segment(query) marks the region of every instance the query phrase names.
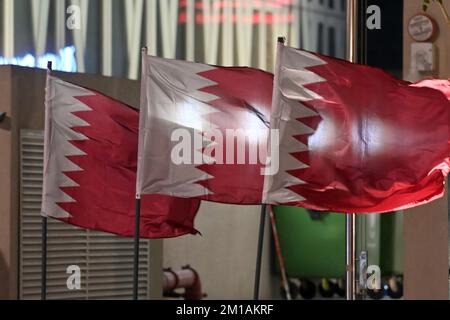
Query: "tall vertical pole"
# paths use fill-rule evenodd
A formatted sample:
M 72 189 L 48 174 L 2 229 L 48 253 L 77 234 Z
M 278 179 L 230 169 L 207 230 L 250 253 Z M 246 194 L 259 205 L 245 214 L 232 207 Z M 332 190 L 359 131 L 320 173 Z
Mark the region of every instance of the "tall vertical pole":
M 356 258 L 356 247 L 355 234 L 356 218 L 355 214 L 347 214 L 346 217 L 346 300 L 355 300 L 356 294 L 356 266 L 355 262 Z
M 265 203 L 261 205 L 260 219 L 259 234 L 258 241 L 257 254 L 256 265 L 254 285 L 254 300 L 258 300 L 259 298 L 260 279 L 262 259 L 262 255 L 264 239 L 264 236 L 266 212 L 267 207 Z
M 46 300 L 47 292 L 47 224 L 48 226 L 47 216 L 42 216 L 41 227 L 41 300 Z M 48 60 L 47 67 L 47 79 L 46 83 L 48 84 L 48 80 L 52 69 L 52 62 Z M 46 109 L 45 112 L 49 112 Z M 46 115 L 46 120 L 48 116 Z M 47 120 L 46 125 L 48 125 Z M 48 128 L 45 129 L 48 130 Z
M 47 217 L 42 216 L 42 223 L 41 238 L 41 289 L 41 300 L 46 300 L 46 296 L 47 294 L 46 290 L 47 286 L 47 277 L 46 279 L 47 271 Z
M 140 231 L 140 214 L 141 200 L 140 198 L 136 198 L 136 207 L 135 222 L 134 245 L 134 251 L 133 274 L 133 300 L 138 300 L 139 274 L 139 253 Z
M 346 300 L 355 300 L 356 296 L 356 236 L 355 232 L 356 226 L 356 215 L 352 213 L 348 213 L 346 216 Z M 352 62 L 356 62 L 357 58 L 358 31 L 358 21 L 357 17 L 358 13 L 358 0 L 347 0 L 347 59 Z
M 140 169 L 138 160 L 138 171 L 136 191 L 137 191 L 135 205 L 135 221 L 134 244 L 134 256 L 133 279 L 133 300 L 138 300 L 139 288 L 139 254 L 140 232 L 141 199 L 140 190 L 138 186 L 139 182 L 139 173 Z M 146 106 L 146 85 L 147 65 L 146 61 L 147 61 L 148 52 L 147 47 L 143 47 L 141 53 L 141 75 L 140 98 L 140 107 L 142 111 Z M 139 143 L 138 158 L 142 149 L 141 146 L 142 141 L 141 139 L 141 135 L 139 135 Z M 140 123 L 139 125 L 142 131 L 143 126 L 142 121 L 143 119 L 141 111 L 140 116 Z

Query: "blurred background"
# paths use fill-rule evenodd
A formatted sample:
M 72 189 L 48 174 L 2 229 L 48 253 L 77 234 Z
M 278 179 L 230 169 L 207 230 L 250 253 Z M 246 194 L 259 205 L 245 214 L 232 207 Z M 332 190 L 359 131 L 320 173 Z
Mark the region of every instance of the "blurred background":
M 138 78 L 140 48 L 147 45 L 150 54 L 168 58 L 184 59 L 219 65 L 246 65 L 269 70 L 273 68 L 276 36 L 285 35 L 290 45 L 342 58 L 345 58 L 346 28 L 346 0 L 221 0 L 217 1 L 175 0 L 158 1 L 154 0 L 107 0 L 97 1 L 3 0 L 2 10 L 5 17 L 2 28 L 4 37 L 0 45 L 2 62 L 31 66 L 43 64 L 37 60 L 49 53 L 57 56 L 63 61 L 55 67 L 62 70 L 103 74 L 134 79 Z
M 290 46 L 345 59 L 347 54 L 347 0 L 0 0 L 0 110 L 7 115 L 0 122 L 0 277 L 0 298 L 40 299 L 41 241 L 40 202 L 42 179 L 42 141 L 45 70 L 50 60 L 58 77 L 99 91 L 139 108 L 140 50 L 146 45 L 150 55 L 228 66 L 250 66 L 273 72 L 277 36 L 285 36 Z M 248 299 L 252 298 L 259 222 L 259 206 L 231 206 L 204 202 L 197 217 L 196 226 L 203 236 L 186 236 L 175 239 L 142 241 L 140 269 L 140 298 L 159 298 L 170 276 L 169 268 L 176 271 L 187 265 L 195 269 L 201 280 L 201 288 L 193 288 L 210 299 Z M 358 254 L 363 251 L 369 255 L 366 263 L 381 266 L 383 290 L 366 294 L 367 299 L 397 298 L 408 297 L 448 298 L 448 204 L 446 199 L 414 210 L 358 218 L 357 231 Z M 77 299 L 115 298 L 130 299 L 132 285 L 132 240 L 98 232 L 80 229 L 50 220 L 48 252 L 48 298 Z M 274 211 L 279 230 L 281 247 L 294 296 L 299 299 L 342 299 L 345 270 L 345 220 L 343 215 L 332 213 L 318 213 L 300 209 L 277 207 Z M 361 0 L 359 10 L 358 61 L 387 70 L 398 77 L 450 76 L 450 32 L 439 7 L 431 6 L 427 12 L 436 22 L 437 32 L 431 41 L 436 48 L 434 69 L 418 74 L 411 49 L 416 41 L 408 34 L 409 20 L 422 12 L 422 0 Z M 286 295 L 280 288 L 279 264 L 274 248 L 270 225 L 266 223 L 260 296 L 264 299 L 281 299 Z M 82 290 L 71 291 L 66 288 L 66 267 L 72 264 L 80 265 L 82 273 Z M 377 5 L 381 14 L 381 29 L 366 29 L 367 7 Z M 185 291 L 181 288 L 164 292 L 167 298 L 184 298 Z

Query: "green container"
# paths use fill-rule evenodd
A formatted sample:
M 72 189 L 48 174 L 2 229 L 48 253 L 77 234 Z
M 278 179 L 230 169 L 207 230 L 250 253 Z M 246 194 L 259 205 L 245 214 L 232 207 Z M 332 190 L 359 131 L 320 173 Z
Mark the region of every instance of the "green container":
M 336 213 L 321 213 L 313 215 L 307 210 L 302 208 L 283 206 L 273 206 L 282 253 L 285 260 L 286 270 L 289 277 L 300 278 L 345 278 L 345 215 Z M 369 264 L 379 265 L 383 276 L 399 275 L 403 274 L 402 261 L 403 251 L 402 240 L 403 212 L 394 212 L 385 214 L 358 215 L 357 220 L 356 238 L 357 242 L 357 255 L 361 250 L 368 251 Z
M 345 277 L 345 215 L 334 213 L 321 213 L 318 218 L 310 215 L 308 211 L 302 208 L 282 206 L 273 206 L 280 242 L 281 249 L 285 260 L 286 270 L 289 277 L 322 278 L 341 278 Z

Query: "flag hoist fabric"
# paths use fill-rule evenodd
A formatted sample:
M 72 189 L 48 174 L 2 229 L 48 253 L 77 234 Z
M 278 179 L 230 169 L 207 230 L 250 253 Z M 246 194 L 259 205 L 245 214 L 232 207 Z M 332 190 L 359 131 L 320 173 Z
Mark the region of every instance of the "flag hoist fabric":
M 279 45 L 271 122 L 271 128 L 280 130 L 280 169 L 276 175 L 268 177 L 265 201 L 269 203 L 283 203 L 312 209 L 354 213 L 381 212 L 407 208 L 426 203 L 443 195 L 445 180 L 449 170 L 449 134 L 450 122 L 449 81 L 433 80 L 412 84 L 398 80 L 380 70 L 298 50 Z
M 135 196 L 139 118 L 138 111 L 120 102 L 94 91 L 49 76 L 47 80 L 44 159 L 44 177 L 42 207 L 42 215 L 55 218 L 80 227 L 114 233 L 123 236 L 133 236 L 135 221 Z M 145 238 L 156 238 L 173 237 L 189 233 L 196 234 L 193 223 L 199 204 L 199 200 L 174 198 L 162 195 L 146 195 L 142 197 L 140 235 Z

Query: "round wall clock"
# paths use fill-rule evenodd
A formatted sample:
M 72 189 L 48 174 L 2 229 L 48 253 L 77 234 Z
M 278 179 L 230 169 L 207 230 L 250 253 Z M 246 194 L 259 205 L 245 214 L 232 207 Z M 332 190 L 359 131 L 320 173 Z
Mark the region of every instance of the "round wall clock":
M 415 41 L 419 42 L 423 42 L 431 40 L 435 35 L 437 31 L 437 26 L 434 20 L 430 17 L 426 15 L 422 14 L 417 14 L 410 19 L 408 26 L 408 31 L 410 35 Z

